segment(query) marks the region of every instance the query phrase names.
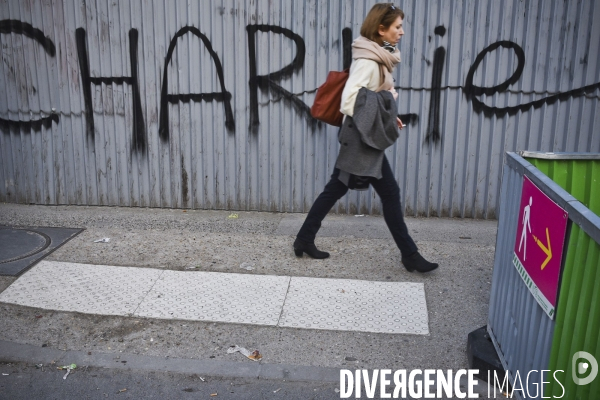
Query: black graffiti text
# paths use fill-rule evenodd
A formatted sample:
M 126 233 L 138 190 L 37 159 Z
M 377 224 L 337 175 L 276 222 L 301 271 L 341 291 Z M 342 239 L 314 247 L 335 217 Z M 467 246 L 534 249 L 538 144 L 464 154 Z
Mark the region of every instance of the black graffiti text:
M 135 29 L 130 29 L 129 34 L 129 48 L 131 68 L 131 77 L 90 77 L 87 47 L 86 32 L 82 27 L 76 30 L 76 41 L 82 84 L 86 117 L 86 132 L 89 139 L 93 141 L 95 134 L 94 118 L 91 91 L 91 84 L 98 85 L 104 84 L 107 85 L 115 84 L 119 85 L 128 84 L 132 86 L 133 119 L 132 134 L 132 151 L 137 151 L 143 154 L 146 150 L 147 139 L 144 119 L 142 109 L 139 86 L 137 52 L 138 54 L 138 31 Z

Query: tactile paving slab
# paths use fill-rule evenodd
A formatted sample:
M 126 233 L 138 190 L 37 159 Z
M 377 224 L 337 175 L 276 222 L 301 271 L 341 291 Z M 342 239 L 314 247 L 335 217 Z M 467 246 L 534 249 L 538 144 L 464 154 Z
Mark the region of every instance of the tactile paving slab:
M 381 282 L 341 279 L 324 279 L 297 277 L 292 277 L 279 326 L 297 328 L 389 333 L 428 334 L 428 317 L 423 283 Z
M 167 318 L 263 325 L 276 325 L 279 319 L 289 284 L 290 277 L 279 276 L 210 272 L 197 272 L 165 271 L 136 313 L 138 317 Z
M 108 315 L 119 315 L 123 316 L 132 315 L 163 271 L 157 269 L 80 264 L 63 262 L 41 261 L 18 279 L 4 291 L 0 295 L 0 301 L 10 303 L 39 308 L 95 314 Z
M 386 282 L 245 274 L 193 271 L 175 271 L 143 268 L 80 264 L 63 262 L 42 261 L 20 277 L 0 295 L 0 302 L 10 303 L 39 308 L 92 314 L 132 316 L 166 319 L 178 319 L 274 326 L 296 328 L 391 333 L 428 334 L 428 317 L 423 283 Z

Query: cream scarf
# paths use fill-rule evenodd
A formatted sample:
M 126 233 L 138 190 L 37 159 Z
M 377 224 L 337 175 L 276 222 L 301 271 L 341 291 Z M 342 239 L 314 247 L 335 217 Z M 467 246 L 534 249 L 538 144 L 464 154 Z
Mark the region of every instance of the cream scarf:
M 392 53 L 385 49 L 375 42 L 364 37 L 360 36 L 352 42 L 352 59 L 367 59 L 375 61 L 379 64 L 380 76 L 383 76 L 380 87 L 375 91 L 388 90 L 394 86 L 394 81 L 391 73 L 396 65 L 401 62 L 400 51 L 397 49 Z

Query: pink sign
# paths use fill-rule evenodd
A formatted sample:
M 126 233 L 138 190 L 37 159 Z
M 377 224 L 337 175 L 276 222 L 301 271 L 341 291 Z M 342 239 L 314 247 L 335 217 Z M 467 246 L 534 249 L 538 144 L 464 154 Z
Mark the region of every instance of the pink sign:
M 540 305 L 549 316 L 554 318 L 561 268 L 564 243 L 568 218 L 568 213 L 556 204 L 525 176 L 523 184 L 513 262 L 527 286 Z

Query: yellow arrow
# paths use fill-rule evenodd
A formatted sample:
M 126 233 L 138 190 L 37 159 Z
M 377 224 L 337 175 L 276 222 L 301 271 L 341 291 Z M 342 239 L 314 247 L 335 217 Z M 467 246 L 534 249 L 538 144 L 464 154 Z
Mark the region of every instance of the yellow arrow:
M 551 241 L 550 243 L 549 231 L 547 227 L 546 229 L 546 234 L 548 247 L 547 247 L 534 235 L 532 235 L 535 241 L 546 255 L 547 255 L 547 257 L 543 263 L 542 262 L 541 269 L 543 270 L 551 259 L 552 258 Z

